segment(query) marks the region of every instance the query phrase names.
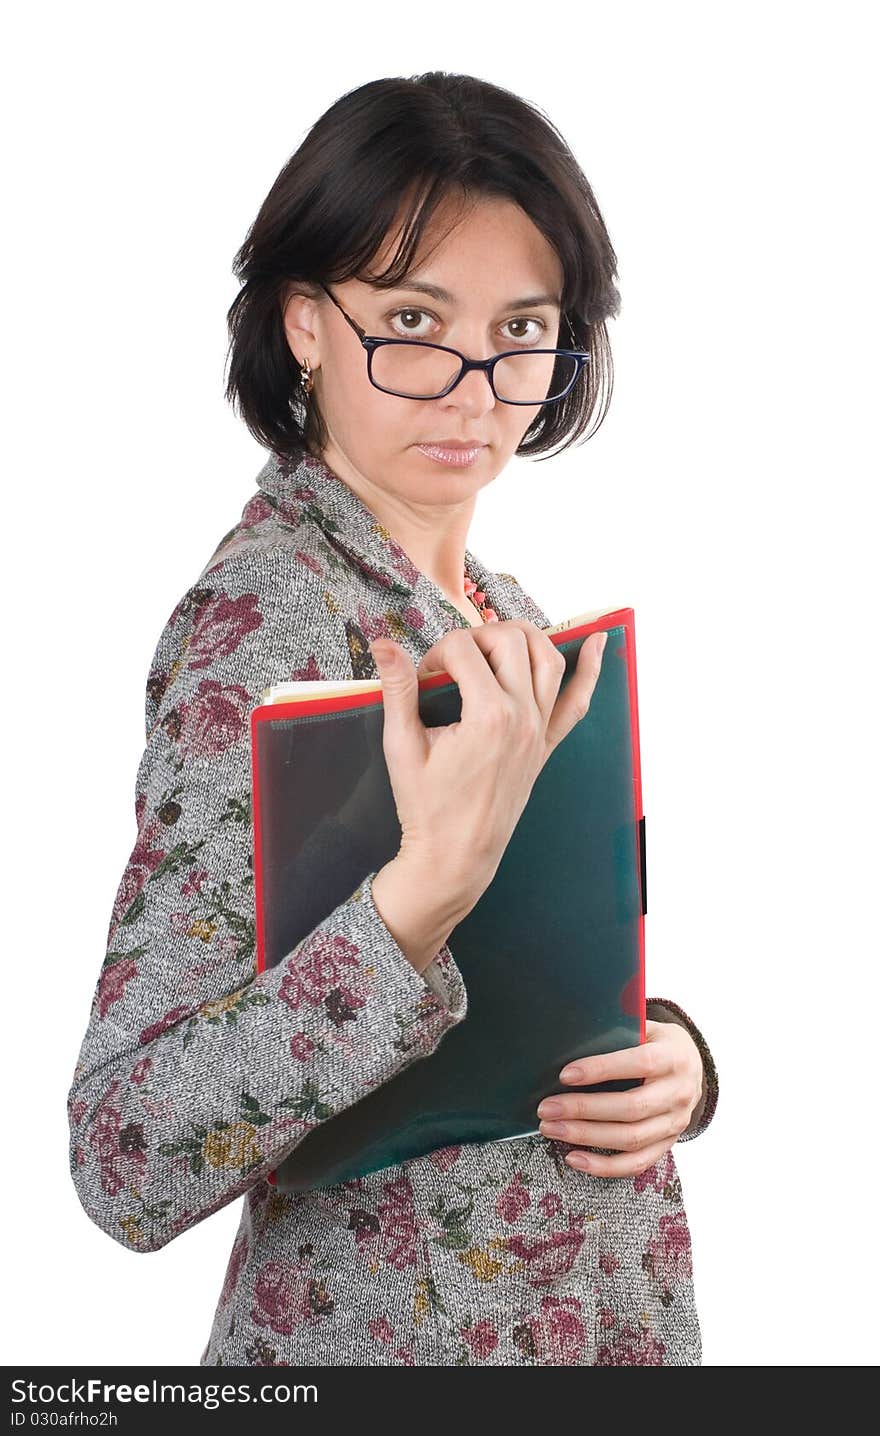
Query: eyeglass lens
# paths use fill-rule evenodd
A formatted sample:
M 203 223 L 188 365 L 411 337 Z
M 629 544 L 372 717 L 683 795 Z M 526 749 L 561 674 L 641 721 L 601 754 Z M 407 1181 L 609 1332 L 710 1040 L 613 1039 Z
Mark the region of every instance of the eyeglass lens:
M 372 352 L 372 377 L 375 384 L 407 397 L 432 398 L 439 396 L 458 375 L 461 365 L 457 356 L 437 347 L 408 342 L 383 344 Z M 494 383 L 498 398 L 515 402 L 540 404 L 563 394 L 569 387 L 577 371 L 577 360 L 550 352 L 538 353 L 523 351 L 500 358 L 494 368 Z

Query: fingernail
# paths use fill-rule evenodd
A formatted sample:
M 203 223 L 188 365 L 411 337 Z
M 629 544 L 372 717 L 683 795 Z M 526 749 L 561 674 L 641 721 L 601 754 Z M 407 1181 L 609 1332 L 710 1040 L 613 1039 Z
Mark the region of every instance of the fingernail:
M 541 1102 L 537 1109 L 538 1117 L 550 1117 L 560 1115 L 564 1110 L 561 1102 L 554 1099 L 548 1099 Z
M 600 637 L 597 647 L 597 652 L 599 656 L 601 656 L 606 645 L 607 639 L 607 632 L 603 632 Z
M 568 1065 L 560 1073 L 561 1080 L 573 1080 L 578 1078 L 582 1075 L 581 1070 L 577 1065 Z

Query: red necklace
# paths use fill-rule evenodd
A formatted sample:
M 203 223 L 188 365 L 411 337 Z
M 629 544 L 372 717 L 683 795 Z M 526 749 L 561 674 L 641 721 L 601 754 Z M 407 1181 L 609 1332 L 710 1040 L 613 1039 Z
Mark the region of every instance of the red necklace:
M 464 586 L 466 595 L 477 607 L 484 622 L 496 622 L 500 621 L 496 612 L 488 605 L 485 592 L 481 591 L 473 580 L 469 578 L 465 568 L 464 577 Z

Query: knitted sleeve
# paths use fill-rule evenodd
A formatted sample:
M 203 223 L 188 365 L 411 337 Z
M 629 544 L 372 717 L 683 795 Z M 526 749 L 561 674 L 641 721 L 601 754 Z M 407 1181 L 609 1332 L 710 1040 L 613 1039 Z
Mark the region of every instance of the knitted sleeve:
M 687 1127 L 678 1137 L 678 1141 L 689 1140 L 703 1133 L 711 1121 L 716 1109 L 718 1097 L 718 1076 L 714 1059 L 705 1038 L 692 1019 L 678 1004 L 669 999 L 648 999 L 646 1003 L 646 1017 L 651 1020 L 676 1022 L 689 1032 L 699 1050 L 703 1064 L 703 1081 L 701 1094 Z
M 132 1251 L 154 1252 L 267 1176 L 313 1128 L 435 1049 L 445 1033 L 466 1015 L 466 987 L 447 945 L 420 975 L 404 955 L 373 903 L 371 873 L 277 965 L 257 973 L 252 866 L 250 712 L 269 683 L 345 675 L 351 670 L 341 622 L 335 628 L 318 575 L 289 550 L 241 549 L 206 569 L 172 613 L 157 645 L 147 684 L 146 743 L 135 781 L 136 839 L 115 895 L 104 956 L 67 1101 L 71 1177 L 85 1213 L 105 1232 Z

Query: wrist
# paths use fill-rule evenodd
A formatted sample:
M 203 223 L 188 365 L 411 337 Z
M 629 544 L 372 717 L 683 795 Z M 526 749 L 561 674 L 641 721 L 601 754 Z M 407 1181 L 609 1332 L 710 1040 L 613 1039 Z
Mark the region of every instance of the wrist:
M 425 867 L 409 858 L 401 858 L 399 854 L 376 872 L 372 884 L 373 903 L 382 920 L 412 965 L 421 973 L 434 959 L 447 942 L 454 928 L 462 919 L 468 909 L 462 906 L 457 895 L 439 882 L 436 871 L 429 874 Z
M 392 860 L 394 869 L 407 874 L 412 883 L 416 883 L 435 908 L 451 915 L 452 926 L 465 918 L 488 887 L 488 880 L 481 880 L 481 867 L 471 852 L 458 853 L 448 848 L 442 854 L 402 837 L 401 845 Z
M 448 855 L 443 858 L 402 845 L 395 857 L 386 865 L 418 894 L 423 907 L 451 931 L 474 907 L 486 885 L 479 884 L 473 865 L 465 872 L 460 872 Z

